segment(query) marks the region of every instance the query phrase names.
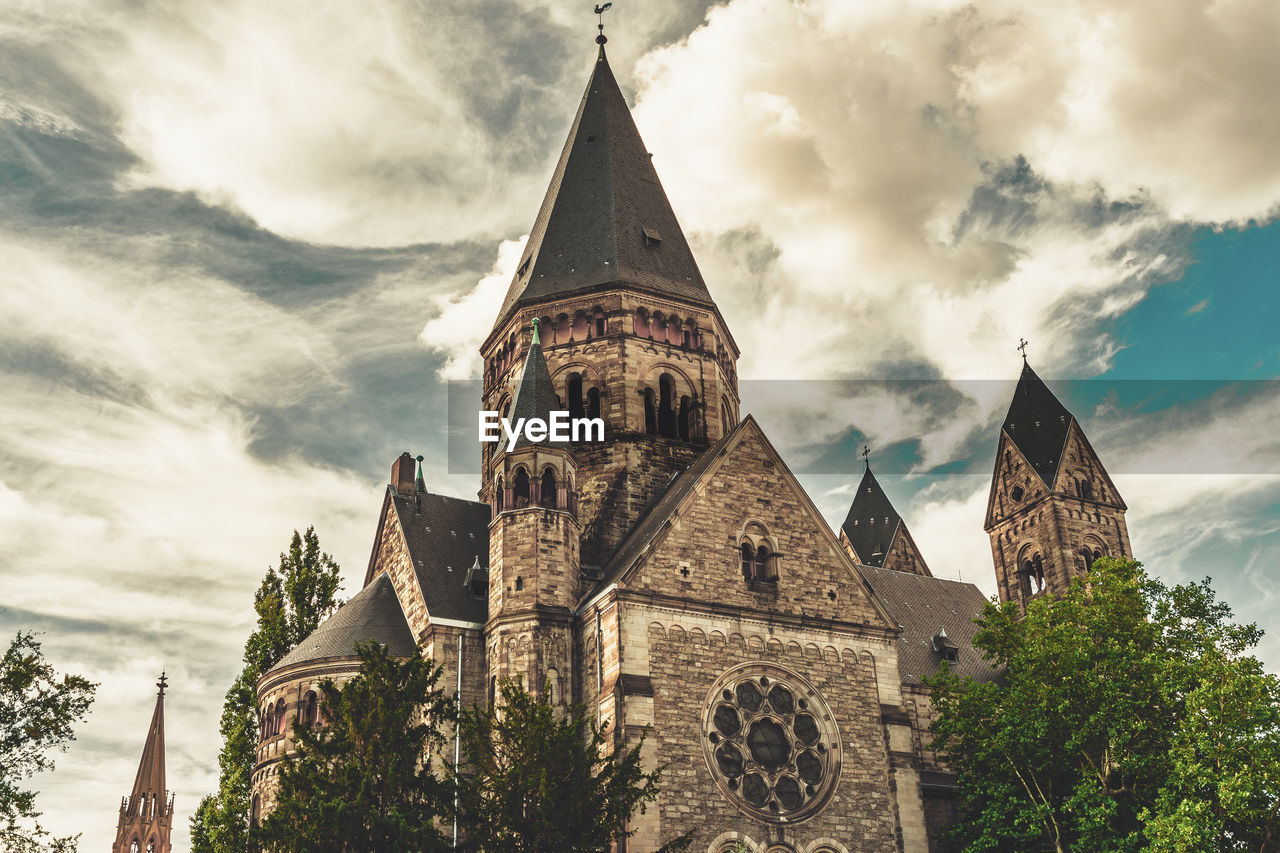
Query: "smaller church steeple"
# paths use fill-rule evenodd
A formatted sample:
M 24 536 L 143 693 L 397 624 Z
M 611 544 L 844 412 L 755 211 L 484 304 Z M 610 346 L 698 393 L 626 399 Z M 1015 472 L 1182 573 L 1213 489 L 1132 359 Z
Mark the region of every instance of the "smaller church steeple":
M 119 814 L 117 836 L 111 853 L 171 853 L 170 836 L 174 804 L 172 794 L 166 790 L 165 766 L 164 695 L 167 684 L 166 675 L 162 673 L 157 684 L 158 692 L 153 714 L 131 794 L 122 800 Z
M 905 524 L 869 468 L 869 448 L 864 448 L 865 471 L 840 532 L 840 540 L 856 561 L 864 565 L 896 571 L 932 576 Z
M 1002 426 L 984 526 L 990 537 L 1000 599 L 1025 603 L 1041 593 L 1057 594 L 1065 590 L 1074 578 L 1084 575 L 1099 556 L 1128 557 L 1131 553 L 1125 518 L 1126 504 L 1077 420 L 1029 364 L 1022 341 L 1023 366 Z

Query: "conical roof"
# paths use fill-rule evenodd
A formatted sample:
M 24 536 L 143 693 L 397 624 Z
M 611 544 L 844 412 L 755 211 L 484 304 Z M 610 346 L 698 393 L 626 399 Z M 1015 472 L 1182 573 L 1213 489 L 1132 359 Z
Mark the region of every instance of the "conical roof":
M 516 305 L 557 297 L 619 282 L 710 305 L 711 298 L 601 46 L 593 72 L 498 318 L 500 323 Z
M 163 674 L 160 681 L 157 685 L 159 689 L 153 714 L 132 791 L 131 801 L 135 801 L 143 795 L 158 795 L 163 802 L 165 798 L 166 785 L 165 764 L 164 706 L 165 678 Z
M 548 367 L 541 349 L 538 322 L 535 318 L 532 338 L 514 403 L 507 417 L 514 426 L 520 420 L 540 419 L 549 422 L 551 413 L 562 408 L 554 389 Z M 509 447 L 504 433 L 495 454 L 531 444 L 523 431 Z
M 1073 417 L 1025 360 L 1022 372 L 1002 428 L 1049 488 L 1053 486 Z
M 881 567 L 892 543 L 894 535 L 902 520 L 867 465 L 842 529 L 856 553 L 860 562 L 866 566 Z
M 415 644 L 389 575 L 384 572 L 378 575 L 356 595 L 337 610 L 303 641 L 272 668 L 272 672 L 300 663 L 334 657 L 355 657 L 357 643 L 373 640 L 386 646 L 391 656 L 406 657 L 414 652 Z

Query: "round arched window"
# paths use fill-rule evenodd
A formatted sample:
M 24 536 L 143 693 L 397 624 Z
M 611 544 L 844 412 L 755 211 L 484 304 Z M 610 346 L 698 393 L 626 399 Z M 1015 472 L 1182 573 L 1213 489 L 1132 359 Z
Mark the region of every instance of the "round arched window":
M 841 747 L 835 719 L 821 695 L 800 676 L 769 664 L 746 664 L 725 672 L 717 681 L 708 696 L 704 718 L 703 743 L 707 763 L 722 792 L 749 814 L 766 820 L 791 821 L 805 819 L 828 802 L 840 775 Z

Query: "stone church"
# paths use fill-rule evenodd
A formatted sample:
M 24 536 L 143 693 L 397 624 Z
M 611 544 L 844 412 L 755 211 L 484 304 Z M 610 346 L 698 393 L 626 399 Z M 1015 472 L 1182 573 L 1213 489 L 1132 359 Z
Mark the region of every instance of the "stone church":
M 993 676 L 970 644 L 985 596 L 973 585 L 934 577 L 902 518 L 868 467 L 841 529 L 834 533 L 755 419 L 740 412 L 736 368 L 739 350 L 692 255 L 607 61 L 601 35 L 598 58 L 506 297 L 483 347 L 483 409 L 515 417 L 545 417 L 553 409 L 605 420 L 604 442 L 484 444 L 478 501 L 431 493 L 409 453 L 393 461 L 362 589 L 257 684 L 262 725 L 252 807 L 255 820 L 271 808 L 278 760 L 290 747 L 294 720 L 316 721 L 318 682 L 352 675 L 356 641 L 372 637 L 405 656 L 420 642 L 467 704 L 493 701 L 498 680 L 514 677 L 555 704 L 586 703 L 616 741 L 643 741 L 648 766 L 666 765 L 659 800 L 635 820 L 627 851 L 649 851 L 692 829 L 695 852 L 722 853 L 740 844 L 759 853 L 873 853 L 940 849 L 929 836 L 951 816 L 954 779 L 929 748 L 929 692 L 920 681 L 945 661 L 979 679 Z M 1020 601 L 1061 590 L 1098 555 L 1128 555 L 1125 505 L 1077 422 L 1025 364 L 1000 435 L 986 519 L 1001 599 Z

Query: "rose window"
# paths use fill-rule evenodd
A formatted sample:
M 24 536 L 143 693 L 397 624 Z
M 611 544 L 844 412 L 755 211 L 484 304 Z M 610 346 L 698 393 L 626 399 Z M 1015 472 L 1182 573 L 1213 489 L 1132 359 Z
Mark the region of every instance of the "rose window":
M 761 818 L 790 821 L 806 817 L 825 803 L 836 785 L 840 766 L 840 744 L 835 722 L 823 698 L 799 676 L 773 666 L 750 663 L 723 674 L 709 694 L 703 743 L 712 773 L 723 792 L 745 810 Z

